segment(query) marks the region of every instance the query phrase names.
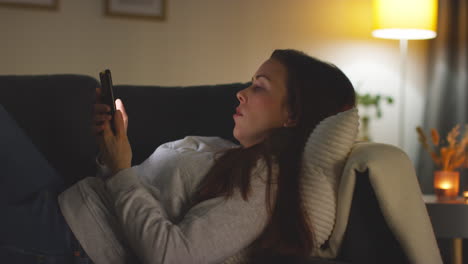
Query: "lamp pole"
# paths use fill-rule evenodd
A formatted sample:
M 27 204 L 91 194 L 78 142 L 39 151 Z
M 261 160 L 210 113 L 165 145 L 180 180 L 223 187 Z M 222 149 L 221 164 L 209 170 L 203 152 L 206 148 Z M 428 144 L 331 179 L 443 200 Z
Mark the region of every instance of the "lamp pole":
M 399 99 L 398 142 L 399 147 L 406 151 L 405 126 L 406 124 L 406 89 L 407 51 L 409 39 L 430 39 L 436 37 L 438 5 L 438 0 L 372 0 L 373 20 L 373 27 L 372 36 L 379 38 L 400 40 L 400 85 L 398 93 Z
M 402 148 L 406 153 L 405 144 L 405 117 L 406 109 L 405 111 L 406 97 L 406 91 L 405 87 L 406 83 L 406 79 L 407 57 L 408 43 L 408 39 L 400 39 L 400 83 L 399 98 L 400 102 L 399 123 L 399 136 L 398 140 L 400 148 Z

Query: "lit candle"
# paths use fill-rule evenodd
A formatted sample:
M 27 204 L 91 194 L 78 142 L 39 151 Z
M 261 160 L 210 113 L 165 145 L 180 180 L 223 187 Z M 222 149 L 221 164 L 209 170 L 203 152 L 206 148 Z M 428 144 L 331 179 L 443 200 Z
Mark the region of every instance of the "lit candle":
M 440 184 L 440 188 L 446 190 L 450 189 L 452 188 L 452 184 L 449 182 L 443 182 Z
M 459 186 L 459 176 L 458 172 L 450 171 L 435 171 L 434 174 L 434 190 L 439 200 L 447 200 L 456 199 L 458 194 Z

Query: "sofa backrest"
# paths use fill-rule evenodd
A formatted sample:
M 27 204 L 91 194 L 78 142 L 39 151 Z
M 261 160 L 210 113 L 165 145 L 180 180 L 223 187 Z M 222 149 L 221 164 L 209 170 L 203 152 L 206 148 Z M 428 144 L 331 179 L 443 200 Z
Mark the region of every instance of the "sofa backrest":
M 63 176 L 68 185 L 84 177 L 95 175 L 95 158 L 98 152 L 95 139 L 91 132 L 92 120 L 92 110 L 95 99 L 95 88 L 101 85 L 94 77 L 81 75 L 39 75 L 35 76 L 0 76 L 0 102 L 32 140 L 40 152 L 43 153 L 52 166 Z M 115 85 L 115 97 L 123 99 L 129 118 L 129 127 L 128 134 L 133 152 L 133 164 L 139 164 L 149 156 L 160 144 L 190 135 L 209 136 L 218 136 L 234 141 L 232 136 L 233 122 L 232 115 L 238 102 L 235 95 L 237 91 L 245 87 L 246 83 L 235 83 L 235 84 L 176 87 Z
M 179 139 L 189 135 L 206 136 L 217 136 L 234 141 L 232 134 L 234 124 L 232 116 L 238 103 L 236 96 L 237 91 L 243 88 L 248 84 L 240 83 L 233 84 L 181 87 L 140 86 L 120 85 L 115 86 L 115 96 L 123 100 L 129 119 L 128 135 L 133 151 L 133 163 L 138 164 L 145 160 L 160 144 Z

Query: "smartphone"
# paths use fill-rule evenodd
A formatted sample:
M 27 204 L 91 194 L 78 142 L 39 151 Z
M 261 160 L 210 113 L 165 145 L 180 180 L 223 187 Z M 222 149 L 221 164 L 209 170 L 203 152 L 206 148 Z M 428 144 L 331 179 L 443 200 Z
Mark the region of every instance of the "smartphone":
M 109 105 L 111 109 L 110 114 L 113 118 L 116 111 L 115 101 L 114 97 L 112 80 L 111 73 L 109 69 L 105 69 L 107 70 L 102 71 L 99 73 L 101 84 L 101 97 L 102 103 Z M 111 123 L 112 130 L 115 132 L 115 130 L 113 124 L 113 120 Z

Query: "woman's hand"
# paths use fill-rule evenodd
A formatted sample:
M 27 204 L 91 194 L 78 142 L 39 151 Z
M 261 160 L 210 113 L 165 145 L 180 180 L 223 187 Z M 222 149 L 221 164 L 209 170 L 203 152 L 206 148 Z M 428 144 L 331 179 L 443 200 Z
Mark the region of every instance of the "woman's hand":
M 122 170 L 131 167 L 132 152 L 127 136 L 128 118 L 122 100 L 118 99 L 115 101 L 116 105 L 116 110 L 113 120 L 109 113 L 110 107 L 104 104 L 101 104 L 99 100 L 97 102 L 94 106 L 94 113 L 93 117 L 94 123 L 93 129 L 100 149 L 100 162 L 105 163 L 111 171 L 113 175 Z M 112 131 L 110 122 L 114 122 L 115 132 Z M 98 98 L 99 98 L 100 93 L 99 87 L 96 91 Z

